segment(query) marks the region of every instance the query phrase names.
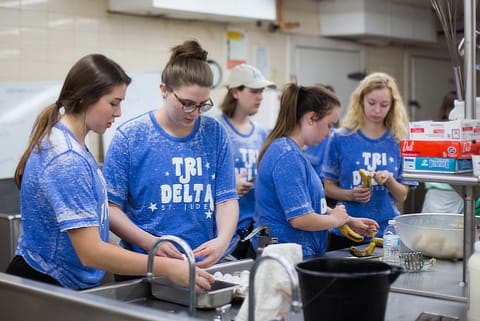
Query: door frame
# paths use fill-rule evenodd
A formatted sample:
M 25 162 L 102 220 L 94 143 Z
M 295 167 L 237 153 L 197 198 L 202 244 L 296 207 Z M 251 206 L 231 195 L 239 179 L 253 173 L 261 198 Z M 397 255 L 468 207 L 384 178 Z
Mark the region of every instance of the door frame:
M 296 81 L 298 78 L 298 72 L 295 57 L 295 50 L 300 47 L 320 49 L 339 50 L 358 51 L 360 55 L 360 69 L 366 71 L 366 49 L 364 45 L 354 43 L 347 41 L 338 40 L 315 36 L 310 36 L 292 35 L 287 38 L 287 59 L 286 78 L 290 81 Z
M 450 60 L 447 48 L 438 48 L 434 49 L 410 49 L 406 50 L 405 54 L 404 69 L 404 102 L 406 106 L 408 114 L 410 120 L 413 121 L 411 108 L 409 102 L 416 99 L 415 86 L 415 80 L 413 68 L 413 62 L 414 58 L 418 58 L 445 59 Z

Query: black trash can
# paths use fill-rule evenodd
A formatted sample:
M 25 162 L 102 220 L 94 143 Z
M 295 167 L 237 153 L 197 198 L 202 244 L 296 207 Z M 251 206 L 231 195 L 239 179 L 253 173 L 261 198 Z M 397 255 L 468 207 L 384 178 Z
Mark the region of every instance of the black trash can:
M 296 265 L 303 304 L 304 321 L 384 321 L 386 307 L 390 286 L 403 270 L 400 266 L 392 266 L 379 261 L 345 258 L 317 258 L 301 262 Z

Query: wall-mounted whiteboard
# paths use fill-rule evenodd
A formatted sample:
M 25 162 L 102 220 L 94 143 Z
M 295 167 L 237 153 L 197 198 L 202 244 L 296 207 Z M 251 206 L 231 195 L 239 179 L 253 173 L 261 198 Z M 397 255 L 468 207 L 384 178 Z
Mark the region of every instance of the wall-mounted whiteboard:
M 103 136 L 103 144 L 104 154 L 105 154 L 118 126 L 128 120 L 136 116 L 144 113 L 148 111 L 156 109 L 162 105 L 163 101 L 160 90 L 161 77 L 161 73 L 131 73 L 132 81 L 127 90 L 125 99 L 122 103 L 122 116 L 116 119 L 115 122 L 111 128 L 107 130 Z
M 61 81 L 49 82 L 9 83 L 0 83 L 0 179 L 13 177 L 17 164 L 27 145 L 32 127 L 39 112 L 48 105 L 56 101 L 62 85 Z M 115 121 L 115 126 L 137 115 L 161 106 L 162 99 L 159 87 L 161 79 L 160 73 L 128 73 L 132 78 L 132 82 L 127 91 L 126 98 L 122 105 L 122 116 Z M 104 136 L 104 149 L 106 150 L 113 136 L 116 126 L 108 130 Z

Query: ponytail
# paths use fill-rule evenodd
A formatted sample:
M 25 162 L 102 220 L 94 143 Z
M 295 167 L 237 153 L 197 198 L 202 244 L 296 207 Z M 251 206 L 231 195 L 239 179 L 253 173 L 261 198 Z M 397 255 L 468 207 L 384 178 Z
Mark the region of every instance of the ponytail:
M 272 130 L 259 153 L 257 164 L 258 166 L 266 150 L 275 139 L 282 137 L 289 136 L 300 124 L 302 117 L 307 113 L 313 111 L 316 115 L 316 119 L 319 120 L 326 116 L 334 107 L 340 106 L 340 102 L 336 96 L 329 90 L 320 86 L 307 86 L 309 87 L 299 86 L 294 83 L 290 83 L 284 88 L 280 103 L 280 109 L 275 126 Z
M 288 136 L 294 130 L 296 126 L 299 121 L 297 118 L 297 106 L 299 94 L 301 88 L 294 83 L 291 83 L 286 85 L 285 89 L 283 91 L 280 103 L 280 110 L 274 127 L 270 133 L 267 137 L 266 140 L 259 153 L 257 164 L 257 167 L 260 162 L 266 150 L 275 139 L 281 137 Z
M 29 144 L 27 148 L 23 154 L 16 168 L 14 180 L 16 185 L 19 190 L 20 188 L 22 179 L 26 163 L 35 146 L 37 146 L 39 152 L 41 149 L 39 142 L 46 136 L 49 136 L 52 129 L 55 124 L 58 120 L 60 116 L 59 110 L 61 105 L 58 101 L 55 103 L 50 105 L 43 109 L 36 119 L 30 136 Z
M 20 189 L 22 179 L 27 161 L 36 146 L 40 152 L 42 139 L 49 136 L 55 124 L 60 118 L 62 114 L 59 109 L 63 108 L 65 114 L 72 115 L 83 115 L 89 107 L 96 102 L 103 96 L 110 93 L 114 86 L 125 84 L 129 86 L 131 79 L 117 63 L 105 56 L 100 54 L 90 54 L 82 58 L 74 64 L 67 74 L 58 98 L 55 103 L 51 104 L 41 111 L 34 124 L 30 137 L 29 145 L 23 154 L 17 166 L 15 173 L 15 184 Z

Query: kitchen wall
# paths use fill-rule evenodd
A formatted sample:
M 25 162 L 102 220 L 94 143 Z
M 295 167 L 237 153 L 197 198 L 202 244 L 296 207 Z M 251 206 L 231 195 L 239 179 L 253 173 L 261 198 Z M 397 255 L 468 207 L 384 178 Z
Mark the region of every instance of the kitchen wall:
M 209 53 L 209 57 L 219 62 L 225 72 L 226 65 L 226 30 L 239 28 L 248 34 L 248 61 L 253 62 L 253 49 L 257 46 L 269 47 L 270 56 L 270 78 L 278 84 L 282 85 L 294 78 L 288 65 L 289 39 L 297 35 L 320 37 L 319 0 L 285 0 L 285 17 L 287 22 L 300 22 L 300 28 L 270 32 L 266 21 L 259 25 L 255 22 L 235 23 L 231 24 L 217 22 L 177 20 L 152 17 L 108 13 L 108 0 L 0 0 L 0 83 L 43 81 L 62 81 L 71 65 L 83 55 L 94 52 L 100 52 L 116 60 L 129 72 L 160 72 L 169 57 L 169 48 L 190 38 L 197 38 Z M 421 49 L 431 50 L 436 47 L 445 52 L 444 45 L 440 44 L 433 46 L 420 46 L 392 44 L 382 47 L 366 46 L 366 71 L 385 71 L 393 75 L 397 80 L 401 90 L 406 93 L 408 79 L 405 56 L 412 50 Z M 101 150 L 98 137 L 94 136 L 89 147 L 101 161 Z M 226 91 L 222 85 L 212 91 L 212 97 L 217 103 L 221 101 Z
M 258 27 L 255 22 L 233 24 L 179 20 L 168 20 L 156 17 L 135 16 L 107 13 L 108 0 L 0 0 L 0 82 L 32 81 L 41 80 L 61 80 L 70 66 L 81 56 L 93 52 L 101 52 L 116 60 L 129 71 L 159 71 L 169 57 L 169 48 L 188 38 L 198 38 L 209 52 L 211 57 L 216 60 L 225 68 L 226 53 L 225 32 L 228 28 L 240 28 L 248 32 L 249 59 L 252 59 L 253 48 L 260 45 L 269 47 L 271 63 L 271 79 L 281 84 L 289 80 L 287 73 L 286 56 L 289 35 L 298 34 L 316 36 L 320 33 L 318 1 L 312 0 L 285 0 L 285 15 L 287 21 L 300 22 L 300 27 L 293 30 L 268 32 L 268 22 Z M 410 47 L 399 46 L 386 48 L 369 47 L 367 70 L 384 70 L 390 72 L 402 83 L 403 79 L 404 52 Z M 224 91 L 215 90 L 213 96 L 223 97 Z

